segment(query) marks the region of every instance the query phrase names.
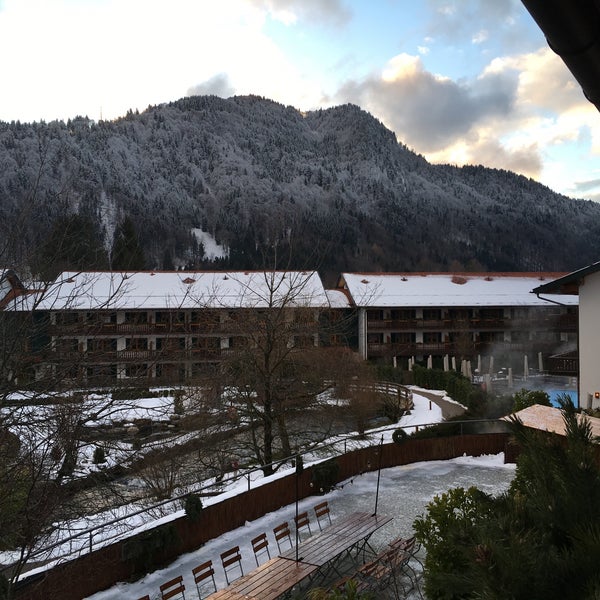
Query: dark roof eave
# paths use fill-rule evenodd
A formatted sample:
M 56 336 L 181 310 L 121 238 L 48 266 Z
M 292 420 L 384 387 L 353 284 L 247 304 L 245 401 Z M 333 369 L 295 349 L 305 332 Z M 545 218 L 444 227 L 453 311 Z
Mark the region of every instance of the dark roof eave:
M 586 98 L 600 110 L 600 9 L 594 0 L 522 0 L 523 4 L 546 37 L 549 46 L 563 61 L 580 85 Z
M 600 261 L 599 261 L 546 284 L 536 287 L 531 292 L 538 295 L 541 294 L 578 295 L 579 287 L 585 277 L 596 272 L 600 271 Z

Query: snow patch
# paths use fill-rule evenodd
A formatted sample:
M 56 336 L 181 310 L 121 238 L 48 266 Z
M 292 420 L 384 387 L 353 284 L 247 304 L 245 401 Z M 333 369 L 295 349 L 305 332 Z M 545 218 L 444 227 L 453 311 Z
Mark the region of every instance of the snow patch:
M 191 232 L 196 237 L 197 241 L 203 245 L 204 249 L 205 258 L 212 260 L 219 258 L 227 258 L 229 255 L 229 249 L 217 243 L 213 236 L 209 233 L 197 228 L 192 228 Z

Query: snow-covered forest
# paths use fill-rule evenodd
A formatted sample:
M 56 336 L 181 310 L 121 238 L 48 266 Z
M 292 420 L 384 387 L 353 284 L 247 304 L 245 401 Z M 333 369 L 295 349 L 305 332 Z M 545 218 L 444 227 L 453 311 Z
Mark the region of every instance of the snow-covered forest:
M 222 98 L 195 96 L 134 113 L 116 121 L 95 122 L 80 116 L 65 122 L 36 123 L 0 122 L 0 221 L 14 242 L 3 261 L 18 264 L 31 262 L 31 250 L 50 240 L 74 218 L 85 225 L 86 245 L 98 248 L 75 269 L 110 266 L 116 231 L 128 217 L 134 225 L 147 268 L 200 267 L 249 268 L 266 266 L 268 252 L 277 246 L 279 256 L 291 254 L 291 267 L 318 268 L 325 275 L 347 270 L 569 270 L 597 260 L 600 250 L 600 206 L 590 201 L 570 199 L 520 175 L 477 166 L 432 165 L 397 140 L 395 135 L 373 117 L 352 104 L 306 113 L 257 97 Z M 194 231 L 200 229 L 224 249 L 222 259 L 207 254 Z

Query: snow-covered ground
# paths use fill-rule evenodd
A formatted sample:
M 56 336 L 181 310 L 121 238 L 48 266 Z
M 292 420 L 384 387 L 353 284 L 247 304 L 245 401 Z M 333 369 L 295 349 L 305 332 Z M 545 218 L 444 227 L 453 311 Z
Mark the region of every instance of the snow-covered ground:
M 53 564 L 68 557 L 73 559 L 81 552 L 87 552 L 91 542 L 94 548 L 153 527 L 162 522 L 173 520 L 183 515 L 182 502 L 177 500 L 148 510 L 146 502 L 134 503 L 89 515 L 72 521 L 58 523 L 55 532 L 43 542 L 44 547 L 54 546 L 47 552 L 41 547 L 36 555 L 36 561 L 47 561 L 44 567 L 34 569 L 28 574 L 49 568 Z M 316 451 L 313 455 L 304 455 L 304 462 L 307 466 L 316 461 L 360 447 L 379 444 L 382 437 L 386 443 L 392 441 L 393 431 L 398 427 L 402 427 L 411 434 L 417 426 L 441 422 L 442 411 L 437 405 L 415 391 L 413 396 L 414 409 L 395 426 L 372 429 L 364 439 L 348 435 L 328 440 L 325 445 L 325 450 Z M 154 410 L 164 415 L 165 397 L 160 396 L 141 402 L 136 400 L 133 406 L 127 408 L 128 402 L 118 412 L 122 420 L 131 420 L 141 414 L 152 415 Z M 236 479 L 231 475 L 222 483 L 223 494 L 202 500 L 206 506 L 248 489 L 248 480 L 244 475 Z M 283 477 L 290 472 L 282 468 L 270 478 L 264 478 L 259 468 L 248 474 L 252 487 L 263 485 L 274 478 Z M 94 467 L 90 456 L 91 448 L 80 448 L 80 461 L 83 472 Z M 16 552 L 0 552 L 0 564 L 9 564 L 19 557 Z M 211 481 L 198 482 L 198 486 L 178 491 L 184 494 L 215 483 Z M 163 440 L 155 444 L 165 444 Z M 445 395 L 440 391 L 440 398 Z
M 393 516 L 393 520 L 372 537 L 374 548 L 382 547 L 388 541 L 399 535 L 410 535 L 414 518 L 424 512 L 426 504 L 436 495 L 456 486 L 468 487 L 474 485 L 486 492 L 496 494 L 506 489 L 514 475 L 514 465 L 505 465 L 503 455 L 473 458 L 465 456 L 454 460 L 417 463 L 383 470 L 381 474 L 377 513 Z M 148 574 L 134 583 L 121 582 L 108 590 L 90 596 L 88 600 L 112 600 L 118 598 L 137 598 L 149 594 L 151 598 L 157 598 L 160 584 L 178 575 L 183 575 L 186 588 L 186 598 L 196 598 L 196 591 L 191 572 L 192 568 L 209 559 L 215 564 L 217 587 L 224 587 L 226 582 L 219 558 L 220 553 L 236 545 L 240 545 L 245 573 L 256 567 L 250 541 L 254 537 L 263 531 L 268 534 L 272 557 L 276 554 L 276 546 L 272 533 L 273 527 L 285 520 L 292 522 L 296 506 L 290 505 L 210 541 L 196 551 L 183 555 L 166 568 Z M 378 473 L 372 472 L 345 481 L 335 490 L 324 496 L 313 496 L 300 501 L 298 509 L 312 511 L 312 507 L 323 499 L 329 500 L 333 520 L 355 511 L 374 511 L 375 505 Z M 443 420 L 438 406 L 414 390 L 415 409 L 399 423 L 410 433 L 418 425 L 430 424 Z M 222 495 L 206 500 L 208 504 L 236 494 L 241 489 L 246 489 L 247 481 L 243 478 L 227 486 Z M 372 430 L 368 444 L 377 444 L 382 438 L 390 442 L 393 429 Z M 159 520 L 164 522 L 182 515 L 181 510 Z M 140 525 L 142 529 L 158 524 L 153 522 Z M 259 485 L 263 481 L 253 480 L 252 485 Z M 310 464 L 310 457 L 304 463 Z M 284 472 L 273 477 L 283 476 Z
M 410 536 L 414 519 L 424 512 L 426 504 L 436 495 L 456 486 L 468 487 L 475 485 L 487 493 L 496 494 L 506 490 L 514 475 L 515 465 L 504 465 L 504 456 L 500 454 L 495 456 L 463 457 L 446 461 L 423 462 L 382 470 L 377 513 L 393 516 L 393 520 L 372 536 L 372 544 L 375 549 L 381 548 L 389 541 L 399 535 Z M 191 572 L 194 567 L 209 559 L 214 563 L 218 588 L 226 586 L 223 570 L 220 565 L 220 553 L 239 544 L 243 559 L 244 573 L 256 567 L 250 540 L 260 533 L 267 532 L 272 556 L 276 555 L 277 548 L 272 533 L 273 527 L 285 520 L 293 523 L 296 506 L 292 504 L 210 541 L 196 551 L 183 555 L 167 567 L 148 574 L 134 583 L 122 582 L 107 590 L 90 596 L 87 600 L 114 600 L 118 598 L 139 598 L 149 593 L 151 599 L 157 598 L 160 584 L 178 575 L 183 575 L 186 588 L 186 598 L 196 599 L 196 589 Z M 324 499 L 329 501 L 333 520 L 355 511 L 374 511 L 375 505 L 378 472 L 372 472 L 346 481 L 335 490 L 323 496 L 313 496 L 300 501 L 298 509 L 312 511 L 313 506 Z

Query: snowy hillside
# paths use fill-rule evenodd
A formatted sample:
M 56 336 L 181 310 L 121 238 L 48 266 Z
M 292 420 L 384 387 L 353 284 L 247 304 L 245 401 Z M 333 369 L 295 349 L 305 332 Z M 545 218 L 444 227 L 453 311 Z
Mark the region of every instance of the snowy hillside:
M 31 260 L 25 253 L 40 244 L 63 219 L 75 213 L 93 223 L 100 247 L 110 249 L 116 226 L 128 215 L 134 223 L 150 269 L 187 265 L 261 269 L 269 259 L 264 256 L 277 247 L 279 258 L 291 248 L 292 267 L 317 268 L 328 273 L 351 270 L 439 270 L 482 269 L 505 270 L 570 270 L 596 260 L 600 254 L 600 205 L 555 194 L 546 187 L 512 173 L 484 168 L 431 165 L 396 140 L 394 133 L 358 107 L 346 105 L 306 114 L 260 97 L 189 97 L 114 121 L 93 122 L 80 116 L 65 123 L 0 123 L 0 219 L 14 243 L 4 263 Z M 219 252 L 207 252 L 206 240 L 214 241 Z M 193 230 L 202 230 L 208 237 L 199 239 Z

